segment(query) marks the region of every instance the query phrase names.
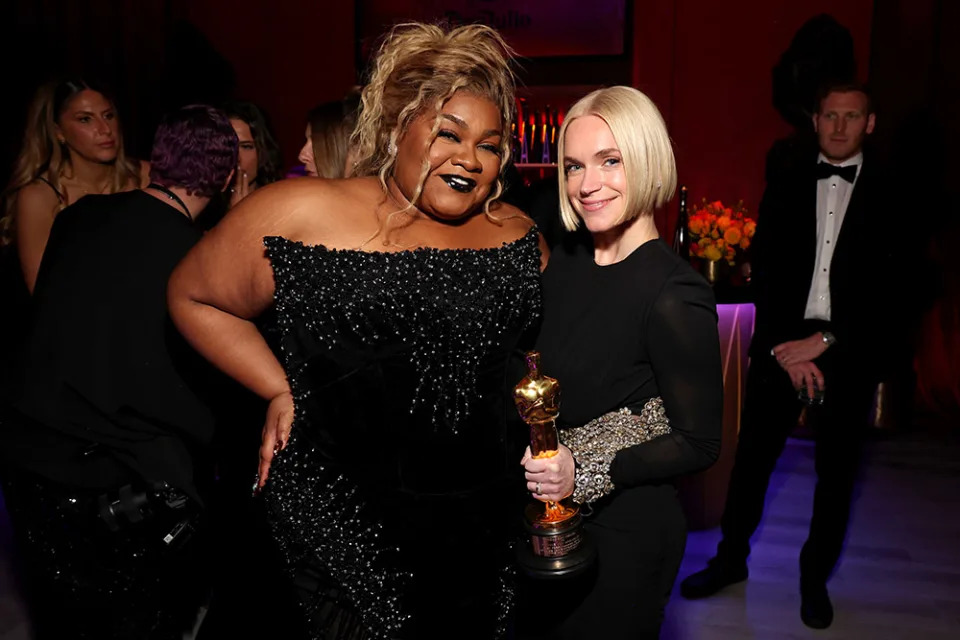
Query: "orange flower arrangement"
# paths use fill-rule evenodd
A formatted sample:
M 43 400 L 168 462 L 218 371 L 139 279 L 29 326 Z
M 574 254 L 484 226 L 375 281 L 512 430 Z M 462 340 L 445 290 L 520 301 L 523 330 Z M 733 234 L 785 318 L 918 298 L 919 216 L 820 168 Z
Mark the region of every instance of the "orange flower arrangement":
M 735 266 L 738 256 L 749 247 L 756 230 L 756 222 L 746 215 L 746 211 L 741 200 L 735 207 L 725 207 L 720 200 L 709 203 L 703 198 L 703 204 L 689 215 L 688 228 L 691 237 L 690 248 L 690 256 L 710 261 L 724 260 L 731 266 Z

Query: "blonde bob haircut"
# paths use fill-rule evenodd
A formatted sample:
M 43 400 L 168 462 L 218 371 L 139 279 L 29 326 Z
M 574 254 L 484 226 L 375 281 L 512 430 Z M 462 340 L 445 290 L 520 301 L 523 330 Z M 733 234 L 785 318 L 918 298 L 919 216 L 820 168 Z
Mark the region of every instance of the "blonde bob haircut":
M 564 162 L 564 140 L 569 125 L 578 118 L 591 115 L 599 117 L 608 125 L 619 148 L 628 186 L 621 223 L 631 220 L 641 215 L 650 215 L 669 201 L 676 190 L 677 176 L 673 149 L 663 118 L 654 103 L 642 92 L 628 86 L 614 86 L 592 92 L 574 104 L 566 115 L 559 134 L 558 157 Z M 563 225 L 569 232 L 577 229 L 581 222 L 570 201 L 567 191 L 566 171 L 562 169 L 559 173 L 560 206 Z
M 449 28 L 431 24 L 407 23 L 395 26 L 383 41 L 376 56 L 369 79 L 362 92 L 360 116 L 350 142 L 356 145 L 358 157 L 355 176 L 378 175 L 385 192 L 396 158 L 396 144 L 413 121 L 423 113 L 436 112 L 430 140 L 435 139 L 442 123 L 440 112 L 444 104 L 459 90 L 488 100 L 496 106 L 501 116 L 500 173 L 495 186 L 484 203 L 484 211 L 488 216 L 490 204 L 502 194 L 504 173 L 510 158 L 510 134 L 515 108 L 515 79 L 511 67 L 512 51 L 495 29 L 477 24 Z M 429 169 L 429 161 L 425 155 L 418 186 L 405 211 L 413 208 L 420 197 Z

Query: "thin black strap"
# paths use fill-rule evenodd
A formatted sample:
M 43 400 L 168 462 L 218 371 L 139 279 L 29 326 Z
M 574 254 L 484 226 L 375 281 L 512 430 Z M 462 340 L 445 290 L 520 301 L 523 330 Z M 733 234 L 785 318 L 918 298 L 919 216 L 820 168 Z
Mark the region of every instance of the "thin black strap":
M 48 180 L 42 176 L 38 176 L 37 179 L 47 184 L 54 192 L 58 199 L 61 204 L 65 204 L 65 198 L 61 192 L 57 190 L 55 186 Z
M 178 203 L 184 210 L 188 217 L 190 217 L 190 213 L 189 209 L 182 200 L 174 193 L 166 187 L 152 182 L 147 187 L 163 193 L 170 199 Z

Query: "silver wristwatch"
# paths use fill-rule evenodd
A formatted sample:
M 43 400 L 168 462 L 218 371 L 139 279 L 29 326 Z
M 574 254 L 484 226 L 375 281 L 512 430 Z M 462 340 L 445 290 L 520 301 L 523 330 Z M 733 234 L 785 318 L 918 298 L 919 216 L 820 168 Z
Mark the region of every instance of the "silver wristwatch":
M 832 332 L 828 331 L 822 331 L 822 342 L 828 347 L 836 343 L 836 337 Z

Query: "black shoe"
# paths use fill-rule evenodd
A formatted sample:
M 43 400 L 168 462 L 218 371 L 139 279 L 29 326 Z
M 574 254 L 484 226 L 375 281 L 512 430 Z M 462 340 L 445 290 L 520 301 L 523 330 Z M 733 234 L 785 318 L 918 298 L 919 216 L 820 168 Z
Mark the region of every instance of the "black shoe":
M 748 576 L 748 571 L 745 563 L 730 565 L 713 558 L 708 564 L 707 568 L 689 576 L 681 582 L 680 592 L 683 597 L 689 599 L 696 599 L 711 596 L 727 586 L 746 580 Z
M 834 613 L 826 586 L 810 589 L 804 589 L 801 594 L 802 599 L 800 615 L 804 625 L 814 629 L 826 629 L 832 624 Z

